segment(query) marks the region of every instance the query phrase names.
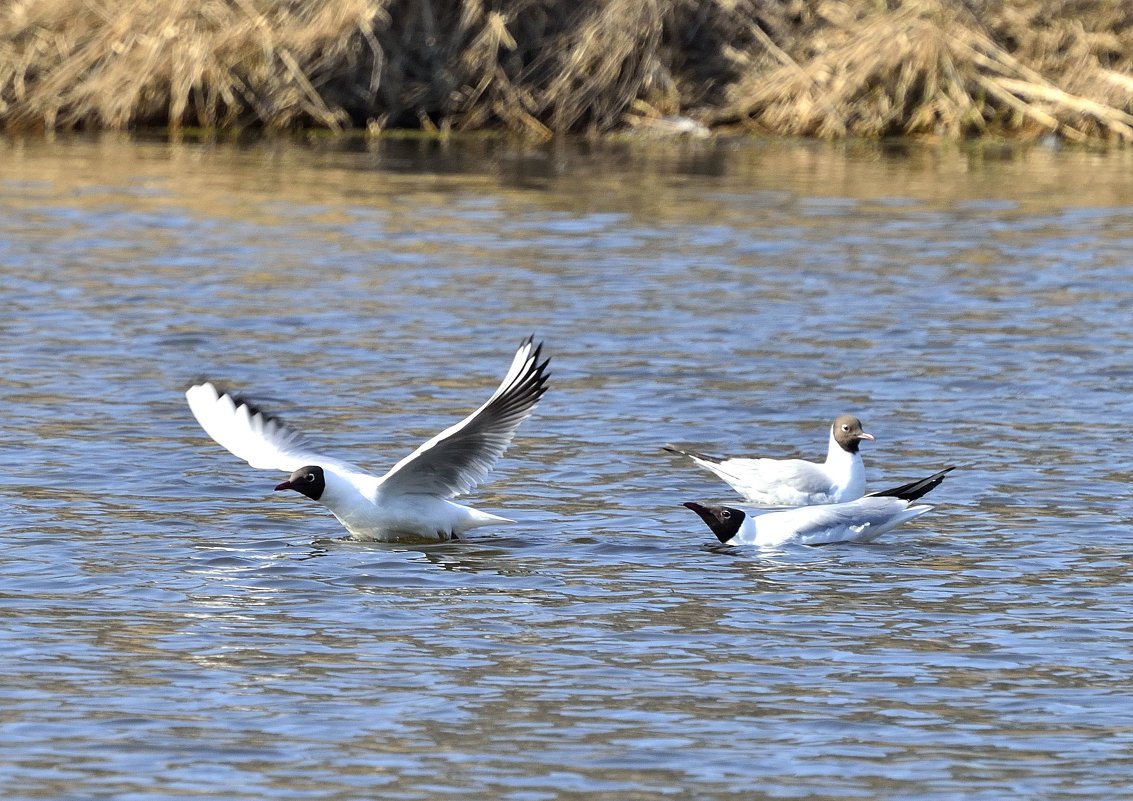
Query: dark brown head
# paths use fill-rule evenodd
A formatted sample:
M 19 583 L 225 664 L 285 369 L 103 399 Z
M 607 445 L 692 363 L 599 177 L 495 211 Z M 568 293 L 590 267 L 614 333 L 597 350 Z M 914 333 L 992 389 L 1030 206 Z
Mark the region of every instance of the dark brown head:
M 717 537 L 721 543 L 726 543 L 736 535 L 746 519 L 746 513 L 742 510 L 730 507 L 711 507 L 692 502 L 685 502 L 684 506 L 697 513 Z
M 876 438 L 871 434 L 865 432 L 859 419 L 849 415 L 842 415 L 835 420 L 831 429 L 835 440 L 844 451 L 853 454 L 858 453 L 860 443 L 865 440 L 872 441 Z
M 293 472 L 288 479 L 275 487 L 275 491 L 288 490 L 293 490 L 313 500 L 319 500 L 325 489 L 325 478 L 323 468 L 314 465 L 303 467 Z

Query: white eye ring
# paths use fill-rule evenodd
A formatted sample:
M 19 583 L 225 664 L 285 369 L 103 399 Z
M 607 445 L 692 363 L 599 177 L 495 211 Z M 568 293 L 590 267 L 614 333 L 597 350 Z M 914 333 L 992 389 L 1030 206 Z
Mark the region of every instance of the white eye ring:
M 731 515 L 731 512 L 725 509 L 722 513 L 722 518 L 726 519 L 730 519 Z
M 316 477 L 314 473 L 308 473 L 304 480 L 310 483 L 314 482 Z

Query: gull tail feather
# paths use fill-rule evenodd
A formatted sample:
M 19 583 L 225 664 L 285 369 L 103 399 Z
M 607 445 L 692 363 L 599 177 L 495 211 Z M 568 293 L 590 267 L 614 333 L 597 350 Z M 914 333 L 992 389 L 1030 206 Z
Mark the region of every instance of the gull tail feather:
M 876 497 L 894 497 L 911 502 L 922 497 L 941 484 L 947 474 L 956 468 L 956 466 L 950 466 L 930 476 L 896 487 L 869 494 Z
M 699 452 L 681 449 L 671 444 L 666 444 L 661 448 L 668 452 L 687 457 L 694 460 L 711 464 L 719 464 L 727 459 L 704 454 Z

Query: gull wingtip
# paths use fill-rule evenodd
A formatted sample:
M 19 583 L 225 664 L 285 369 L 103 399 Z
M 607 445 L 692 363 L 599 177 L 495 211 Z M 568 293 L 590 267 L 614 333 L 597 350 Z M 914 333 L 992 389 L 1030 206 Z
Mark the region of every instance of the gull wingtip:
M 184 394 L 190 406 L 200 403 L 216 402 L 224 393 L 218 390 L 212 382 L 207 380 L 198 379 L 185 390 Z

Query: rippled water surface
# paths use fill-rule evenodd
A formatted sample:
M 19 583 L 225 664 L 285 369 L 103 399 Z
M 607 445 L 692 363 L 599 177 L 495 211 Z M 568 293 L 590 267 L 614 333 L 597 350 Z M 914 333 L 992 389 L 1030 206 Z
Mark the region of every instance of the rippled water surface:
M 763 143 L 530 149 L 504 144 L 168 145 L 111 140 L 0 141 L 0 424 L 4 443 L 0 571 L 0 789 L 5 798 L 443 799 L 866 798 L 1126 798 L 1133 781 L 1133 576 L 1130 422 L 1133 417 L 1133 155 L 957 147 L 895 149 Z M 180 394 L 201 376 L 240 388 L 344 456 L 380 471 L 488 397 L 523 335 L 545 338 L 554 371 L 548 397 L 472 502 L 519 523 L 436 546 L 340 543 L 338 523 L 314 503 L 272 489 L 280 475 L 253 470 L 204 437 Z M 728 488 L 658 448 L 671 440 L 722 453 L 822 456 L 829 419 L 853 411 L 878 438 L 865 453 L 873 488 L 904 482 L 948 464 L 963 465 L 932 496 L 937 510 L 871 545 L 721 550 L 682 500 L 730 500 Z

